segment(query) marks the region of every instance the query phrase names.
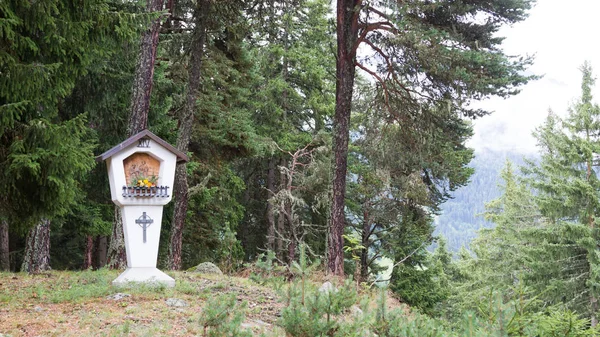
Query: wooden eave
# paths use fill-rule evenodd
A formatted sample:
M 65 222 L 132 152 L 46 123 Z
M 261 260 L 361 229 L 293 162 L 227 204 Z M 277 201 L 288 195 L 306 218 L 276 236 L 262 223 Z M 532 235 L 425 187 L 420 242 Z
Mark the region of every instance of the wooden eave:
M 157 143 L 164 147 L 177 156 L 177 163 L 185 162 L 189 161 L 187 155 L 176 148 L 156 135 L 146 129 L 142 131 L 131 137 L 100 155 L 96 157 L 96 161 L 100 162 L 105 160 L 135 143 L 144 138 L 149 138 L 153 140 Z

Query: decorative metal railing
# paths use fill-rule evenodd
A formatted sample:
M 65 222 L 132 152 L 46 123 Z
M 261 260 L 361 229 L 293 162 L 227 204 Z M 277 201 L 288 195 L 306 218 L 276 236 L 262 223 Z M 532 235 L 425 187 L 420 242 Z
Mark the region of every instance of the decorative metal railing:
M 133 187 L 123 186 L 122 191 L 123 197 L 169 197 L 168 191 L 169 187 L 167 186 L 140 187 Z

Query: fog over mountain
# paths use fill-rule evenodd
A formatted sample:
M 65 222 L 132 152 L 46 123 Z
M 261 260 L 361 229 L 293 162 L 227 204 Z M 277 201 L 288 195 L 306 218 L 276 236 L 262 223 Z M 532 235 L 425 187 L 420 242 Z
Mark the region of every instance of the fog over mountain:
M 524 158 L 534 159 L 536 155 L 513 151 L 503 151 L 481 148 L 475 151 L 475 157 L 470 164 L 475 170 L 469 184 L 457 190 L 452 193 L 453 198 L 445 202 L 441 207 L 441 213 L 435 220 L 436 229 L 434 235 L 442 236 L 446 238 L 450 250 L 456 252 L 463 246 L 469 249 L 469 244 L 477 235 L 477 231 L 484 227 L 490 227 L 494 225 L 484 220 L 482 213 L 484 212 L 486 203 L 500 196 L 500 190 L 498 185 L 501 181 L 500 173 L 507 160 L 511 161 L 516 168 L 524 164 Z

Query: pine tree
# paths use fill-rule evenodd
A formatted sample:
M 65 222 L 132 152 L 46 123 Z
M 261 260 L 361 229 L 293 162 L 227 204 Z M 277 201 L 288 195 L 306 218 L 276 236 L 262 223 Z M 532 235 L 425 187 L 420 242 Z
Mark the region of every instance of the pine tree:
M 362 279 L 366 278 L 378 257 L 385 256 L 401 261 L 406 258 L 402 273 L 413 272 L 427 261 L 426 247 L 433 241 L 433 216 L 437 213 L 440 204 L 449 198 L 449 193 L 467 182 L 473 170 L 466 166 L 472 157 L 472 150 L 464 145 L 471 133 L 471 126 L 456 114 L 443 108 L 434 110 L 418 119 L 407 118 L 402 124 L 389 119 L 386 104 L 381 97 L 376 96 L 376 89 L 361 86 L 361 95 L 354 101 L 356 113 L 353 122 L 353 139 L 350 150 L 349 165 L 350 180 L 348 184 L 347 211 L 349 227 L 361 235 L 363 248 L 361 254 Z M 401 282 L 400 274 L 394 274 L 392 282 Z M 407 283 L 395 288 L 400 291 Z
M 470 108 L 468 104 L 470 100 L 494 95 L 506 97 L 516 93 L 518 87 L 534 77 L 521 76 L 521 72 L 532 60 L 506 56 L 499 48 L 502 39 L 495 36 L 502 24 L 518 22 L 524 19 L 533 1 L 528 0 L 475 2 L 467 1 L 439 2 L 432 1 L 388 2 L 353 0 L 337 0 L 337 20 L 336 109 L 333 121 L 334 133 L 333 149 L 335 157 L 335 169 L 333 181 L 333 201 L 331 211 L 328 270 L 337 275 L 343 275 L 343 238 L 345 219 L 344 211 L 345 203 L 348 147 L 354 83 L 357 67 L 376 79 L 385 102 L 390 105 L 389 113 L 400 125 L 406 121 L 405 117 L 421 118 L 429 113 L 429 109 L 437 109 L 444 104 L 461 115 L 472 117 L 484 115 L 486 111 Z M 376 70 L 369 68 L 370 57 L 360 60 L 356 53 L 361 44 L 368 47 L 379 61 L 380 66 Z M 395 100 L 402 103 L 393 107 L 390 103 Z M 486 17 L 481 22 L 475 17 Z

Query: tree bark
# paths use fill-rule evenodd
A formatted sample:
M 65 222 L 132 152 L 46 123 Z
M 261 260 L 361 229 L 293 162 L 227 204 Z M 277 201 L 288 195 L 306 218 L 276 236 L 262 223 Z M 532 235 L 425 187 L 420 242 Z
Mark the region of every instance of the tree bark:
M 345 224 L 345 215 L 344 210 L 345 204 L 347 161 L 349 137 L 349 125 L 351 113 L 351 106 L 355 73 L 355 54 L 358 30 L 357 20 L 358 16 L 358 0 L 337 0 L 337 51 L 336 74 L 336 104 L 333 125 L 334 131 L 333 142 L 334 162 L 333 195 L 331 214 L 331 221 L 328 248 L 328 271 L 337 276 L 344 276 L 343 239 Z
M 590 290 L 590 294 L 591 318 L 591 326 L 596 328 L 598 321 L 596 314 L 598 310 L 598 300 L 594 292 L 594 286 Z M 593 214 L 594 213 L 592 209 L 588 210 L 588 224 L 592 234 L 593 238 L 596 239 L 595 230 L 595 220 Z M 587 164 L 586 181 L 590 182 L 591 173 L 592 175 L 593 164 L 591 159 L 587 159 Z M 586 130 L 586 141 L 590 141 L 589 136 L 589 131 Z M 590 270 L 594 267 L 588 257 L 588 261 Z M 590 204 L 589 199 L 587 204 Z
M 131 107 L 128 124 L 128 135 L 131 136 L 147 128 L 148 118 L 148 114 L 153 83 L 154 67 L 159 36 L 160 24 L 160 19 L 156 19 L 151 25 L 149 29 L 142 34 L 140 48 L 140 52 L 133 85 L 133 91 Z M 163 7 L 164 0 L 147 0 L 146 11 L 150 13 L 161 11 Z
M 271 157 L 268 164 L 267 181 L 268 198 L 267 207 L 267 222 L 268 226 L 267 231 L 267 235 L 268 249 L 275 252 L 275 225 L 274 204 L 271 198 L 275 192 L 275 158 Z
M 94 264 L 95 269 L 99 269 L 103 267 L 107 264 L 107 256 L 108 242 L 108 238 L 105 236 L 99 236 L 96 238 L 95 251 L 95 257 L 94 261 L 95 265 Z
M 284 209 L 280 209 L 277 220 L 277 250 L 276 252 L 278 257 L 282 262 L 284 259 L 284 247 L 285 225 L 285 220 Z M 284 189 L 286 185 L 286 175 L 282 170 L 280 173 L 280 184 L 279 188 Z M 287 166 L 286 160 L 282 158 L 281 163 L 282 168 Z
M 113 226 L 110 242 L 108 249 L 107 256 L 107 264 L 108 268 L 113 269 L 122 269 L 126 267 L 127 260 L 125 246 L 124 238 L 123 225 L 122 213 L 120 207 L 116 206 L 115 207 Z
M 21 267 L 21 272 L 37 273 L 50 270 L 50 221 L 46 219 L 42 219 L 38 225 L 29 230 L 26 241 L 25 255 Z
M 179 130 L 177 142 L 177 149 L 185 153 L 188 149 L 191 137 L 194 118 L 200 85 L 201 68 L 204 49 L 204 45 L 206 40 L 206 17 L 210 12 L 210 2 L 206 0 L 198 2 L 194 15 L 195 17 L 195 29 L 191 43 L 190 58 L 188 69 L 188 85 L 185 104 L 179 117 Z M 167 264 L 167 268 L 173 270 L 177 270 L 181 268 L 182 237 L 187 210 L 189 197 L 188 192 L 187 167 L 185 163 L 177 164 L 175 177 L 174 196 L 175 201 Z
M 128 137 L 132 136 L 147 128 L 151 94 L 153 85 L 154 68 L 160 28 L 160 19 L 155 19 L 148 30 L 141 34 L 140 52 L 135 74 L 132 91 L 132 98 L 130 111 L 127 128 Z M 125 268 L 127 263 L 125 249 L 125 244 L 123 236 L 123 225 L 121 211 L 119 207 L 115 207 L 115 220 L 120 219 L 114 222 L 110 245 L 108 252 L 109 269 L 121 269 Z M 163 0 L 148 0 L 146 4 L 146 12 L 151 13 L 163 10 Z
M 5 219 L 0 222 L 0 271 L 10 271 L 9 242 L 9 236 L 8 223 Z
M 369 215 L 368 203 L 365 203 L 364 207 L 363 216 L 363 225 L 361 239 L 361 244 L 363 247 L 360 254 L 360 268 L 361 266 L 360 275 L 360 279 L 357 279 L 358 283 L 367 280 L 368 274 L 368 257 L 369 243 L 369 239 L 371 232 L 370 218 Z
M 93 236 L 87 234 L 86 239 L 86 247 L 84 255 L 84 261 L 82 267 L 83 271 L 89 269 L 93 267 L 93 259 L 94 245 L 94 241 Z

